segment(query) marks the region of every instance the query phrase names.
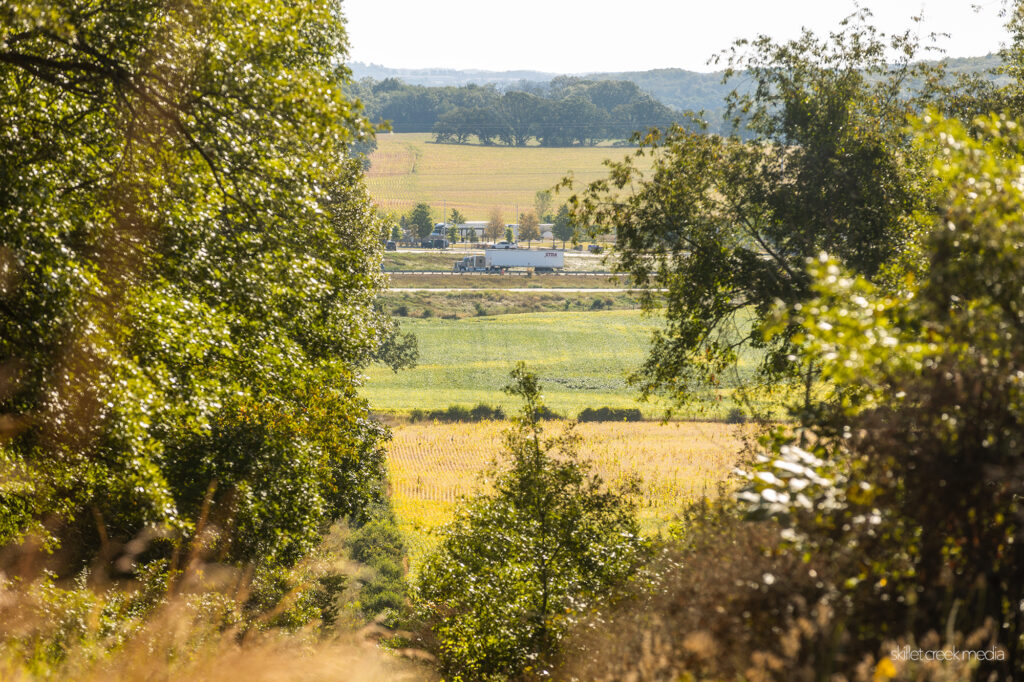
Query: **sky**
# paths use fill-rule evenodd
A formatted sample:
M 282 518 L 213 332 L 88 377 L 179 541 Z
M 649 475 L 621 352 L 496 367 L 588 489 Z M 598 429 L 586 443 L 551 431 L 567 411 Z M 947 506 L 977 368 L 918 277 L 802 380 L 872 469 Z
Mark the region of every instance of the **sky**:
M 706 61 L 738 39 L 767 34 L 778 40 L 796 37 L 804 26 L 822 35 L 837 29 L 841 20 L 856 9 L 852 0 L 516 0 L 497 2 L 474 0 L 342 0 L 350 37 L 350 60 L 398 68 L 439 68 L 502 70 L 526 69 L 557 73 L 574 73 L 680 68 L 696 71 L 717 70 Z M 873 12 L 875 26 L 887 33 L 903 32 L 914 25 L 910 17 L 924 15 L 918 31 L 923 37 L 933 32 L 951 34 L 936 43 L 951 57 L 979 56 L 996 51 L 1007 36 L 998 13 L 1005 0 L 862 0 L 860 4 Z

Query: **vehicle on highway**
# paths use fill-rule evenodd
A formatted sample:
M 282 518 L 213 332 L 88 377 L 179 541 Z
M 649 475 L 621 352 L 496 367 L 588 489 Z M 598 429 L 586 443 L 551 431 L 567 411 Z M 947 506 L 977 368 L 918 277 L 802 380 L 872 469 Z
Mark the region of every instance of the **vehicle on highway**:
M 520 248 L 516 242 L 503 241 L 484 247 L 491 249 L 518 249 Z
M 440 237 L 432 237 L 424 240 L 421 243 L 421 248 L 426 248 L 447 249 L 449 246 L 449 242 L 446 238 Z
M 551 272 L 564 268 L 564 255 L 562 251 L 554 250 L 538 250 L 517 249 L 513 250 L 488 250 L 482 255 L 468 256 L 454 262 L 453 273 L 476 272 L 482 272 L 495 273 L 510 269 L 523 268 L 531 268 L 538 273 Z

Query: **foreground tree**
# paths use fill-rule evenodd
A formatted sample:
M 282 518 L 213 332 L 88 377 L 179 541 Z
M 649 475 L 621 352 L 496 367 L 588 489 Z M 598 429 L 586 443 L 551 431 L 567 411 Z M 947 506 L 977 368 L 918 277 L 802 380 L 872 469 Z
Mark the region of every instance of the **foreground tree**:
M 914 267 L 922 216 L 930 205 L 925 158 L 904 129 L 919 100 L 904 85 L 916 71 L 917 45 L 907 35 L 887 39 L 867 25 L 865 10 L 844 22 L 844 31 L 822 41 L 809 33 L 781 45 L 766 37 L 737 43 L 729 57 L 728 75 L 742 73 L 755 84 L 748 94 L 734 92 L 729 99 L 730 113 L 754 136 L 752 141 L 706 135 L 678 127 L 643 138 L 636 156 L 653 155 L 653 168 L 647 176 L 628 160 L 613 166 L 609 179 L 595 183 L 571 199 L 577 224 L 595 225 L 594 232 L 616 231 L 620 256 L 617 269 L 630 277 L 634 286 L 648 289 L 643 303 L 656 307 L 663 298 L 666 327 L 654 335 L 649 360 L 634 378 L 645 396 L 658 393 L 680 403 L 692 397 L 701 385 L 714 384 L 733 367 L 739 350 L 750 345 L 763 350 L 762 373 L 773 378 L 800 370 L 809 387 L 817 373 L 814 365 L 794 366 L 790 361 L 792 328 L 766 338 L 757 328 L 778 300 L 794 306 L 812 295 L 804 261 L 824 249 L 858 272 L 875 280 L 899 282 L 899 273 Z M 893 51 L 900 54 L 899 64 L 888 62 Z
M 372 303 L 381 285 L 380 223 L 365 192 L 351 144 L 372 134 L 357 105 L 345 97 L 345 34 L 338 3 L 215 0 L 207 3 L 117 2 L 26 2 L 0 7 L 0 280 L 0 356 L 3 360 L 0 449 L 0 545 L 35 537 L 50 547 L 63 543 L 72 559 L 85 559 L 101 550 L 106 558 L 145 524 L 171 528 L 171 544 L 189 540 L 205 512 L 208 522 L 235 528 L 218 542 L 223 557 L 268 567 L 292 565 L 312 547 L 330 520 L 360 513 L 383 496 L 383 429 L 369 420 L 367 404 L 356 395 L 359 371 L 394 340 L 389 321 Z M 173 554 L 166 544 L 154 556 Z
M 577 459 L 578 439 L 570 431 L 557 438 L 545 438 L 539 423 L 544 410 L 536 377 L 520 364 L 512 373 L 512 384 L 506 389 L 523 400 L 523 409 L 506 436 L 508 468 L 497 473 L 492 494 L 469 500 L 446 529 L 440 548 L 426 560 L 416 589 L 420 611 L 436 638 L 435 649 L 445 673 L 463 679 L 509 678 L 528 673 L 543 675 L 557 653 L 564 633 L 582 614 L 612 598 L 636 569 L 643 554 L 633 502 L 623 494 L 605 491 L 599 478 Z
M 1024 613 L 1019 606 L 1024 587 L 1024 550 L 1020 543 L 1024 493 L 1024 297 L 1019 273 L 1024 269 L 1024 190 L 1019 181 L 1024 162 L 1024 126 L 991 114 L 967 126 L 948 120 L 927 120 L 920 127 L 920 143 L 935 148 L 935 174 L 944 191 L 921 247 L 929 265 L 924 276 L 904 291 L 892 294 L 822 253 L 808 268 L 814 296 L 796 312 L 780 309 L 779 328 L 797 325 L 796 350 L 821 366 L 833 394 L 822 396 L 816 410 L 805 412 L 801 427 L 812 434 L 807 448 L 798 448 L 796 434 L 777 432 L 764 453 L 752 459 L 736 506 L 726 502 L 686 514 L 676 556 L 657 567 L 660 589 L 637 600 L 630 611 L 594 620 L 600 634 L 585 641 L 577 670 L 559 672 L 559 679 L 712 679 L 1021 679 L 1024 674 Z M 943 652 L 944 660 L 899 656 L 905 646 Z

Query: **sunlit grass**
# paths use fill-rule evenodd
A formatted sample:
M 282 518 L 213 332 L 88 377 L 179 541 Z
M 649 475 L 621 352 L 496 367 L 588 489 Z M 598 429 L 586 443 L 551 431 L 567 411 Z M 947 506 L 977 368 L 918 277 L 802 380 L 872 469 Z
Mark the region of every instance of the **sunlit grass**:
M 614 486 L 636 476 L 640 490 L 640 519 L 646 532 L 656 532 L 690 501 L 717 494 L 717 488 L 736 464 L 747 428 L 716 423 L 673 422 L 667 423 L 581 423 L 576 429 L 582 439 L 581 454 L 609 484 Z M 502 435 L 508 425 L 505 421 L 462 424 L 413 424 L 396 427 L 387 453 L 392 493 L 399 524 L 408 539 L 414 563 L 437 542 L 433 531 L 449 519 L 460 497 L 487 489 L 483 474 L 502 450 Z M 549 422 L 545 428 L 554 434 L 564 428 L 564 423 Z
M 638 403 L 636 388 L 628 384 L 627 376 L 640 367 L 647 356 L 651 332 L 662 323 L 635 310 L 530 313 L 458 319 L 403 319 L 402 328 L 417 335 L 421 357 L 417 367 L 395 373 L 383 366 L 370 367 L 364 392 L 376 412 L 407 413 L 414 409 L 442 409 L 452 405 L 473 406 L 481 402 L 515 409 L 515 401 L 503 393 L 511 368 L 523 360 L 541 379 L 547 405 L 559 414 L 574 418 L 586 407 L 640 408 L 648 417 L 661 417 L 665 406 L 657 403 Z M 679 411 L 680 418 L 723 419 L 736 404 L 732 399 L 733 377 L 728 377 L 721 388 L 707 393 L 706 399 Z M 740 362 L 740 377 L 749 376 L 757 359 L 748 356 Z

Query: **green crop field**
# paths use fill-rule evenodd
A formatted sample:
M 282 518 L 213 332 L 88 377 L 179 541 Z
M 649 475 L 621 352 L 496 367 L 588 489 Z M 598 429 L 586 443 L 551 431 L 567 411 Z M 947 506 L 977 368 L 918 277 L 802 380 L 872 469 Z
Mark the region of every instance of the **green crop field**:
M 369 367 L 364 392 L 377 412 L 405 414 L 414 409 L 442 409 L 452 405 L 471 406 L 481 402 L 513 409 L 517 404 L 501 391 L 515 362 L 523 360 L 538 374 L 543 384 L 546 402 L 554 411 L 574 418 L 584 407 L 639 407 L 649 416 L 661 416 L 661 407 L 636 402 L 636 390 L 628 385 L 625 377 L 640 366 L 647 354 L 650 332 L 661 323 L 635 310 L 545 312 L 451 319 L 403 319 L 402 329 L 416 334 L 421 354 L 418 367 L 395 373 L 383 366 Z M 679 414 L 684 417 L 721 419 L 733 406 L 731 385 L 725 384 L 701 404 Z M 744 374 L 748 373 L 753 360 L 743 362 Z
M 428 203 L 435 211 L 434 218 L 439 221 L 443 207 L 459 209 L 469 220 L 488 220 L 494 208 L 498 208 L 507 222 L 515 222 L 516 207 L 520 212 L 533 208 L 535 192 L 551 188 L 571 171 L 578 181 L 587 182 L 608 176 L 605 159 L 619 160 L 630 153 L 629 149 L 610 147 L 581 147 L 559 148 L 434 144 L 427 133 L 393 133 L 378 136 L 378 148 L 372 155 L 367 181 L 371 195 L 379 206 L 390 211 L 405 213 L 419 202 Z M 647 163 L 648 156 L 638 160 Z

